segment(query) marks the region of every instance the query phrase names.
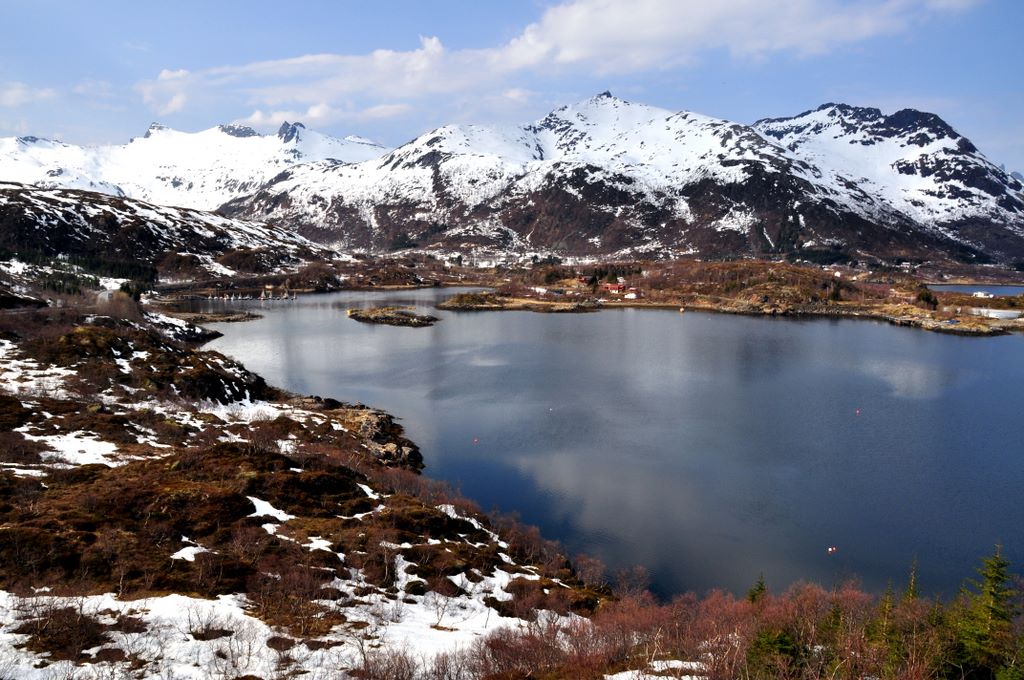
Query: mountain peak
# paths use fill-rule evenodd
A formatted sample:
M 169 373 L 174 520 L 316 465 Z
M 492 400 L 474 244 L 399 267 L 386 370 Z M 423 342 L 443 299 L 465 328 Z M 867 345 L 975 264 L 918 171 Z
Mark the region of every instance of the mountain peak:
M 258 134 L 253 128 L 238 124 L 226 124 L 218 126 L 218 128 L 221 132 L 230 136 L 242 138 L 258 136 Z
M 957 138 L 961 136 L 947 123 L 939 116 L 933 113 L 925 112 L 914 109 L 902 109 L 885 118 L 887 123 L 892 128 L 903 131 L 925 130 L 938 137 Z M 972 146 L 971 151 L 977 150 Z
M 612 94 L 608 89 L 595 95 L 584 102 L 581 102 L 580 105 L 608 105 L 629 104 L 629 102 L 618 97 Z
M 815 111 L 832 111 L 850 117 L 863 120 L 872 120 L 883 116 L 880 109 L 872 107 L 860 107 L 838 102 L 829 102 L 818 107 Z
M 902 138 L 908 144 L 923 147 L 942 139 L 956 140 L 962 152 L 973 152 L 977 149 L 936 114 L 906 108 L 887 115 L 877 108 L 853 106 L 841 103 L 831 102 L 792 117 L 762 119 L 754 123 L 754 127 L 764 134 L 780 140 L 788 136 L 820 134 L 827 130 L 832 136 L 839 135 L 846 137 L 859 136 L 864 144 L 870 144 L 877 140 Z
M 276 134 L 285 144 L 299 138 L 300 134 L 300 130 L 304 130 L 305 126 L 301 122 L 289 123 L 284 121 Z
M 147 129 L 144 138 L 150 138 L 154 133 L 170 129 L 166 126 L 158 122 L 152 122 Z

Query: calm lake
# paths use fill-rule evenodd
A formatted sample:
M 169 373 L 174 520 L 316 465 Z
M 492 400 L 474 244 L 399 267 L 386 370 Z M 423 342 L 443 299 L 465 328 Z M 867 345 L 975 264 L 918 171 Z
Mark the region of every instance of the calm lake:
M 984 292 L 996 296 L 1015 296 L 1024 294 L 1024 286 L 1020 285 L 995 285 L 973 284 L 928 284 L 929 289 L 939 292 L 954 292 L 965 293 Z
M 438 312 L 432 305 L 456 291 L 430 289 L 387 293 L 339 293 L 284 302 L 206 303 L 208 308 L 250 308 L 266 315 L 254 322 L 211 325 L 226 335 L 207 346 L 237 358 L 274 384 L 296 392 L 364 402 L 395 414 L 422 449 L 429 476 L 452 481 L 485 509 L 514 511 L 575 553 L 596 555 L 612 568 L 641 564 L 649 570 L 655 590 L 662 595 L 723 587 L 742 594 L 762 574 L 776 591 L 801 578 L 827 585 L 856 574 L 867 588 L 880 592 L 891 579 L 899 589 L 916 557 L 923 591 L 952 594 L 999 541 L 1019 573 L 1024 565 L 1024 337 L 963 338 L 857 320 L 795 320 L 633 309 L 562 315 L 524 312 Z M 345 307 L 408 303 L 443 318 L 432 328 L 404 328 L 360 324 L 345 317 Z

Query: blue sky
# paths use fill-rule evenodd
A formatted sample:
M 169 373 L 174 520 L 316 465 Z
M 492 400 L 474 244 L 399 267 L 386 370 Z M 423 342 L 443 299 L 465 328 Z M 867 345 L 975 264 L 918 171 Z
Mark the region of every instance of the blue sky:
M 0 0 L 0 135 L 33 134 L 82 143 L 123 142 L 156 120 L 182 130 L 198 130 L 224 122 L 245 122 L 265 132 L 296 119 L 330 134 L 360 134 L 394 146 L 447 122 L 507 123 L 532 121 L 556 107 L 608 89 L 623 98 L 676 110 L 684 109 L 747 123 L 762 117 L 791 115 L 833 100 L 890 111 L 908 107 L 934 111 L 971 139 L 994 161 L 1024 172 L 1024 2 L 1011 0 L 591 0 L 497 2 L 382 0 L 375 2 L 89 2 L 45 0 Z

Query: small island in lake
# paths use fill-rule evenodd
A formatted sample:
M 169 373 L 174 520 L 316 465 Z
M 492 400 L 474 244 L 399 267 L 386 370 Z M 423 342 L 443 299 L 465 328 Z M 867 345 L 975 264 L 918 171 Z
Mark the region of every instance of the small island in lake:
M 347 315 L 354 320 L 365 323 L 382 324 L 396 326 L 419 327 L 431 326 L 440 319 L 436 317 L 428 315 L 419 315 L 413 312 L 411 308 L 405 307 L 383 306 L 385 307 L 361 308 L 347 309 Z

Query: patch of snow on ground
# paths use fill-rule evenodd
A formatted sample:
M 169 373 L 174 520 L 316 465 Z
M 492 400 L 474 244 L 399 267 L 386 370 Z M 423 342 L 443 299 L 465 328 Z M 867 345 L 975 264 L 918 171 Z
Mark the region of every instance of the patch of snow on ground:
M 46 471 L 38 469 L 20 467 L 16 464 L 8 463 L 0 463 L 0 467 L 18 477 L 43 477 L 47 475 Z
M 197 545 L 191 545 L 183 548 L 174 553 L 170 557 L 171 560 L 184 560 L 190 562 L 194 561 L 196 555 L 201 553 L 210 552 L 207 548 Z
M 111 458 L 117 451 L 116 445 L 96 438 L 83 432 L 74 432 L 66 434 L 48 435 L 33 435 L 26 432 L 24 427 L 17 430 L 26 439 L 39 442 L 51 448 L 54 452 L 44 452 L 40 455 L 45 459 L 56 459 L 70 465 L 102 464 L 111 467 L 122 465 L 124 461 L 118 461 Z
M 20 680 L 51 680 L 58 677 L 109 677 L 168 678 L 196 680 L 214 677 L 307 677 L 311 680 L 350 677 L 345 673 L 360 666 L 366 645 L 403 650 L 418 659 L 428 660 L 438 653 L 467 648 L 483 635 L 499 628 L 535 625 L 521 620 L 501 617 L 481 601 L 494 584 L 467 584 L 472 595 L 453 598 L 428 596 L 409 598 L 415 602 L 393 601 L 377 594 L 343 611 L 351 621 L 366 621 L 366 629 L 339 627 L 322 637 L 330 643 L 319 648 L 299 642 L 283 656 L 267 645 L 270 638 L 286 634 L 249 615 L 247 599 L 242 595 L 221 596 L 213 601 L 176 595 L 122 601 L 112 594 L 67 598 L 44 595 L 22 598 L 0 590 L 0 658 L 3 672 Z M 69 662 L 39 663 L 44 657 L 24 648 L 25 635 L 9 632 L 23 621 L 38 618 L 62 606 L 80 608 L 83 614 L 112 625 L 119 615 L 141 619 L 147 630 L 140 633 L 114 632 L 104 648 L 121 648 L 145 666 L 131 671 L 126 662 L 100 662 L 76 668 Z M 206 639 L 204 633 L 224 629 L 232 634 Z M 410 563 L 395 560 L 403 579 Z M 550 612 L 540 612 L 540 621 L 558 618 Z
M 311 551 L 320 550 L 329 552 L 333 552 L 331 549 L 331 542 L 318 536 L 311 536 L 309 539 L 309 543 L 304 544 L 302 547 L 309 549 Z
M 13 358 L 18 349 L 12 341 L 0 340 L 0 385 L 15 395 L 24 396 L 43 396 L 55 398 L 69 398 L 63 389 L 66 378 L 75 375 L 74 371 L 56 366 L 41 367 L 35 360 Z
M 99 277 L 98 280 L 100 288 L 104 290 L 119 290 L 122 284 L 127 283 L 130 279 L 116 278 Z
M 274 517 L 283 523 L 296 517 L 273 507 L 270 503 L 254 497 L 248 496 L 247 498 L 255 505 L 255 511 L 248 517 L 261 517 L 265 516 Z
M 682 680 L 702 680 L 707 676 L 694 674 L 680 675 L 680 671 L 692 671 L 697 674 L 707 671 L 703 663 L 675 660 L 660 660 L 652 661 L 647 669 L 639 670 L 630 670 L 604 676 L 605 680 L 652 680 L 653 678 L 664 677 L 678 678 Z
M 368 486 L 364 484 L 357 484 L 358 487 L 363 490 L 367 497 L 373 500 L 377 500 L 381 498 L 381 496 Z
M 273 420 L 284 414 L 284 410 L 267 402 L 245 400 L 224 405 L 215 402 L 211 402 L 200 405 L 200 411 L 216 416 L 222 420 L 229 423 L 235 422 L 250 423 L 258 421 Z

